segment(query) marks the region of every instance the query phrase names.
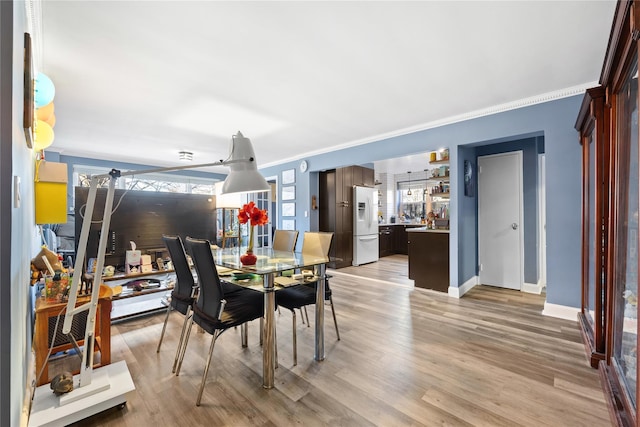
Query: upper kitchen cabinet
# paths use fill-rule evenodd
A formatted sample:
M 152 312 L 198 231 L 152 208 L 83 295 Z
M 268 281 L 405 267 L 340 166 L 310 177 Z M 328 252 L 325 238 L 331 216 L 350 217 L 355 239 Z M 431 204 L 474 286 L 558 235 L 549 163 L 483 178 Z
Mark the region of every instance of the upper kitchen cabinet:
M 375 183 L 374 176 L 374 169 L 357 166 L 353 166 L 352 169 L 352 185 L 370 187 L 374 187 Z

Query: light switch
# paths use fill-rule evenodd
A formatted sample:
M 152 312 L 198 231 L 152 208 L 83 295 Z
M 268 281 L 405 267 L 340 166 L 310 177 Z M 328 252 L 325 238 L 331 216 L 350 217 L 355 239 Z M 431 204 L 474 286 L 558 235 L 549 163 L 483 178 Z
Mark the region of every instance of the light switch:
M 304 217 L 308 217 L 308 212 L 306 209 L 304 212 Z

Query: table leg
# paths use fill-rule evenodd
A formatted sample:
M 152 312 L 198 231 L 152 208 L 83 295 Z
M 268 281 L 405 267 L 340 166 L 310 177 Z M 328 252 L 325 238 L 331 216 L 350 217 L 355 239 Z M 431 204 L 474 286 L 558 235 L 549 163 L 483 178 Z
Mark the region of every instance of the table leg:
M 321 279 L 317 282 L 316 291 L 315 318 L 315 352 L 314 359 L 317 361 L 321 361 L 325 359 L 324 344 L 324 317 L 325 281 L 326 266 L 322 264 L 318 266 L 318 275 Z
M 263 286 L 265 290 L 264 295 L 264 320 L 263 343 L 263 387 L 267 389 L 273 388 L 274 384 L 274 377 L 275 329 L 274 315 L 275 309 L 274 274 L 263 274 Z

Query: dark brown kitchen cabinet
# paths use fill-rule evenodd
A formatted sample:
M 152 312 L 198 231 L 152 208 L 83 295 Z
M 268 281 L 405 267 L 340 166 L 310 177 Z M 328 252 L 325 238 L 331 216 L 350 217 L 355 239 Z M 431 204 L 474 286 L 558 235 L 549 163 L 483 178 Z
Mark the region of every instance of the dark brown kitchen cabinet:
M 411 231 L 407 233 L 409 237 L 408 246 L 408 254 L 409 266 L 408 277 L 414 280 L 415 286 L 442 292 L 448 292 L 449 284 L 449 232 L 440 230 L 421 230 L 419 231 Z
M 383 257 L 391 255 L 395 253 L 394 230 L 395 226 L 389 225 L 380 225 L 379 228 L 379 257 Z
M 334 236 L 332 250 L 335 260 L 329 265 L 335 268 L 340 268 L 352 265 L 353 239 L 353 191 L 352 187 L 354 171 L 352 167 L 336 169 L 336 184 L 335 188 L 336 200 L 336 207 L 335 230 L 325 230 L 321 228 L 321 231 L 334 231 Z
M 367 185 L 373 187 L 374 179 L 374 173 L 373 169 L 356 166 L 350 166 L 322 172 L 319 177 L 319 231 L 327 231 L 335 233 L 330 253 L 332 260 L 328 266 L 332 268 L 342 268 L 352 265 L 353 257 L 353 185 Z
M 394 233 L 394 253 L 408 255 L 408 238 L 407 229 L 414 228 L 425 227 L 425 225 L 415 224 L 399 224 L 395 226 Z
M 357 166 L 352 167 L 352 185 L 370 187 L 374 187 L 374 171 L 373 169 Z

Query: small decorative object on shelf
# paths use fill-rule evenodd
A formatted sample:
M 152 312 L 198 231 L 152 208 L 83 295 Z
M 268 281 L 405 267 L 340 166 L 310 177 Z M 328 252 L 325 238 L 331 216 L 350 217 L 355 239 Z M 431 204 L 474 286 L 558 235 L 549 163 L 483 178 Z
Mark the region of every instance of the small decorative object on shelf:
M 55 376 L 50 383 L 50 387 L 57 396 L 67 393 L 73 390 L 73 374 L 67 371 Z
M 238 214 L 238 219 L 240 224 L 245 224 L 249 223 L 250 229 L 250 235 L 249 242 L 246 253 L 240 257 L 240 260 L 243 265 L 254 265 L 258 258 L 253 254 L 254 236 L 254 227 L 260 225 L 265 225 L 268 221 L 268 216 L 266 210 L 263 210 L 256 207 L 254 202 L 249 202 L 241 208 Z

